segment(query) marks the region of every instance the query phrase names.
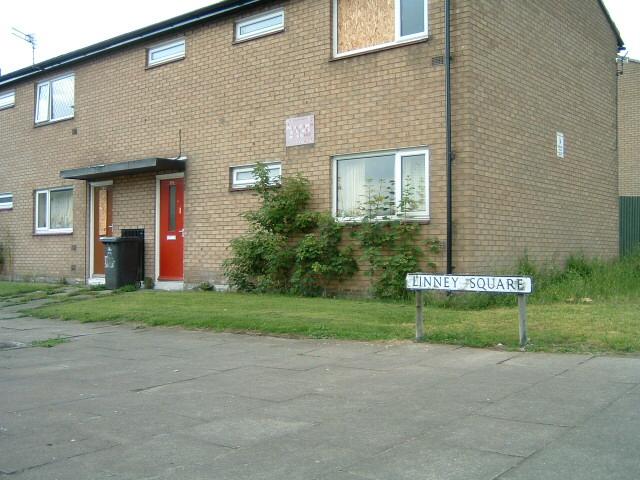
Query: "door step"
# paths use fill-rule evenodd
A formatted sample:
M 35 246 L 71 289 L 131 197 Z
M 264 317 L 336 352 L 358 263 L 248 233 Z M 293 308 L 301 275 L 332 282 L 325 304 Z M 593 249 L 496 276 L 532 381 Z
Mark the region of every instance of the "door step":
M 184 281 L 157 281 L 155 284 L 154 289 L 158 290 L 173 291 L 180 291 L 184 290 Z

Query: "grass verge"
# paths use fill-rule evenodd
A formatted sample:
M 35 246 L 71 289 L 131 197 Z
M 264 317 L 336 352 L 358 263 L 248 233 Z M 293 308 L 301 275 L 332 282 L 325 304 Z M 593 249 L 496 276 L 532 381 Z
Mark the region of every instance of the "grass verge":
M 61 344 L 70 341 L 66 338 L 59 337 L 55 338 L 52 338 L 44 340 L 40 340 L 31 342 L 31 346 L 35 347 L 50 348 L 54 347 Z
M 60 303 L 29 310 L 30 315 L 83 321 L 138 322 L 154 326 L 183 326 L 188 328 L 296 336 L 361 340 L 408 340 L 414 337 L 414 306 L 408 303 L 387 303 L 365 300 L 301 298 L 287 296 L 204 292 L 161 292 L 141 291 L 88 300 Z M 610 352 L 625 353 L 640 352 L 640 298 L 624 298 L 589 304 L 564 303 L 552 304 L 534 304 L 529 306 L 529 335 L 532 341 L 527 350 L 574 352 Z M 518 314 L 515 306 L 473 310 L 426 306 L 425 311 L 426 341 L 480 347 L 494 347 L 500 343 L 507 349 L 518 349 Z
M 26 283 L 4 281 L 0 281 L 0 298 L 4 298 L 36 292 L 50 293 L 60 289 L 62 285 L 56 284 Z

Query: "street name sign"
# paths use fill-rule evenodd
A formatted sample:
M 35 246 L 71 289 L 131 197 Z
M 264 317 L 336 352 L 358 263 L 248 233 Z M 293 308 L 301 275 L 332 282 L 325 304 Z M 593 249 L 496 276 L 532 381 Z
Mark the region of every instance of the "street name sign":
M 493 293 L 516 294 L 531 294 L 533 285 L 530 277 L 496 276 L 472 275 L 440 275 L 416 273 L 414 274 L 408 274 L 406 278 L 406 288 L 413 291 L 424 290 L 461 291 Z
M 518 301 L 520 326 L 519 331 L 520 345 L 523 349 L 528 342 L 527 329 L 526 295 L 531 294 L 533 290 L 533 283 L 531 277 L 510 276 L 464 275 L 446 275 L 415 273 L 411 273 L 406 275 L 406 288 L 410 291 L 416 291 L 416 340 L 421 341 L 424 336 L 424 310 L 423 292 L 428 290 L 474 292 L 484 293 L 517 294 Z

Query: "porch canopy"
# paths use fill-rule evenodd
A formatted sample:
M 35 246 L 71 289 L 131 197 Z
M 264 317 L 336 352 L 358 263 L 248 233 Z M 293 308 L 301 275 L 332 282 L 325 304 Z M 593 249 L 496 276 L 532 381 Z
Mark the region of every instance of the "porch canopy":
M 186 164 L 185 159 L 179 159 L 159 158 L 155 157 L 109 164 L 97 165 L 65 170 L 60 171 L 60 176 L 65 179 L 85 180 L 89 181 L 110 179 L 117 176 L 131 175 L 135 174 L 173 170 L 174 171 L 184 171 Z

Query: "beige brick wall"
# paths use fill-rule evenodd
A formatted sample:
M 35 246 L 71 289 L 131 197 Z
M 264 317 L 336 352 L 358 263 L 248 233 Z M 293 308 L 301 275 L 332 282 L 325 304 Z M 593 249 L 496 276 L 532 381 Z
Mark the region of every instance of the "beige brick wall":
M 156 156 L 172 157 L 178 155 L 178 131 L 182 130 L 182 153 L 187 156 L 185 224 L 185 275 L 187 282 L 222 281 L 221 263 L 228 254 L 228 243 L 246 229 L 241 214 L 257 204 L 251 192 L 229 192 L 229 166 L 259 161 L 281 160 L 285 176 L 300 173 L 313 179 L 314 209 L 331 209 L 331 155 L 428 145 L 431 153 L 431 224 L 424 226 L 424 236 L 445 238 L 444 100 L 443 67 L 430 65 L 433 56 L 442 55 L 442 0 L 430 2 L 430 37 L 429 41 L 331 62 L 331 26 L 330 1 L 290 0 L 243 12 L 185 31 L 187 52 L 185 60 L 145 70 L 145 48 L 157 41 L 130 47 L 68 68 L 76 74 L 76 111 L 74 120 L 33 128 L 34 79 L 16 85 L 16 107 L 2 113 L 0 140 L 3 170 L 13 174 L 0 177 L 0 190 L 14 191 L 17 203 L 13 211 L 0 216 L 0 228 L 11 231 L 15 239 L 15 272 L 70 276 L 70 265 L 75 263 L 79 279 L 87 271 L 86 196 L 84 181 L 62 182 L 57 175 L 63 169 Z M 147 273 L 153 269 L 153 219 L 155 214 L 154 181 L 150 178 L 114 178 L 114 221 L 116 235 L 121 227 L 144 227 L 147 231 Z M 33 202 L 29 192 L 38 187 L 70 183 L 76 187 L 74 234 L 47 238 L 26 236 L 33 222 Z M 281 4 L 286 8 L 286 32 L 233 45 L 233 20 Z M 316 145 L 284 148 L 284 119 L 304 113 L 315 114 Z M 444 255 L 436 260 L 443 268 Z M 38 248 L 45 241 L 49 247 Z
M 618 108 L 619 148 L 619 162 L 620 196 L 640 196 L 640 61 L 632 60 L 624 66 L 624 74 L 619 77 L 619 104 Z
M 561 263 L 568 254 L 582 252 L 589 256 L 612 257 L 617 254 L 618 240 L 616 130 L 616 39 L 596 0 L 509 2 L 497 0 L 473 0 L 472 5 L 473 39 L 469 46 L 470 69 L 468 73 L 464 121 L 455 137 L 455 234 L 454 252 L 457 271 L 509 270 L 526 251 L 538 263 Z M 565 159 L 556 157 L 556 132 L 564 132 L 566 145 Z
M 83 279 L 88 269 L 86 183 L 59 179 L 59 170 L 155 156 L 175 157 L 178 153 L 178 134 L 182 130 L 182 154 L 187 156 L 185 203 L 185 281 L 224 283 L 220 264 L 228 255 L 229 241 L 246 231 L 240 214 L 257 205 L 252 192 L 229 192 L 229 166 L 268 160 L 281 160 L 284 176 L 301 173 L 312 179 L 314 209 L 331 209 L 331 159 L 333 155 L 428 145 L 430 152 L 431 222 L 423 227 L 424 237 L 446 238 L 444 67 L 432 65 L 432 57 L 443 55 L 443 0 L 429 2 L 429 41 L 332 61 L 330 1 L 284 0 L 185 30 L 187 52 L 185 60 L 145 70 L 145 48 L 157 41 L 138 44 L 68 68 L 76 74 L 76 112 L 74 120 L 33 128 L 34 79 L 16 85 L 16 107 L 0 113 L 0 191 L 13 191 L 15 207 L 11 212 L 0 212 L 0 231 L 13 237 L 14 273 Z M 583 248 L 589 253 L 614 254 L 618 227 L 611 195 L 617 188 L 614 123 L 615 41 L 595 1 L 570 1 L 561 7 L 548 0 L 535 3 L 455 0 L 453 16 L 453 75 L 455 143 L 455 260 L 459 272 L 504 268 L 527 248 L 537 258 L 546 259 Z M 153 272 L 155 178 L 150 175 L 114 179 L 114 229 L 144 227 L 147 234 L 146 274 Z M 67 184 L 75 185 L 74 234 L 65 236 L 33 237 L 33 189 Z M 234 45 L 233 20 L 279 5 L 286 8 L 286 32 Z M 315 114 L 316 145 L 284 148 L 284 119 L 304 113 Z M 568 155 L 562 162 L 554 158 L 555 129 L 566 132 Z M 364 289 L 365 280 L 361 277 L 344 288 Z M 445 251 L 435 259 L 440 271 L 445 268 Z

